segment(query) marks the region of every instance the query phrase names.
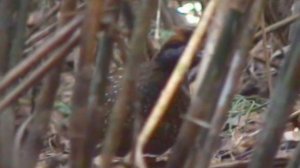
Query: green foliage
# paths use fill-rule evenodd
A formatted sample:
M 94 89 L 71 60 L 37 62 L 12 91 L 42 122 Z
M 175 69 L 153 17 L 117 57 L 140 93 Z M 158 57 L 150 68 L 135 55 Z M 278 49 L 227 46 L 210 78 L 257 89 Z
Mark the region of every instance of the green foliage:
M 234 99 L 232 105 L 232 107 L 229 113 L 230 117 L 233 117 L 237 115 L 245 115 L 254 112 L 261 112 L 262 108 L 264 108 L 267 104 L 266 100 L 258 97 L 247 97 L 239 95 L 236 95 Z
M 249 117 L 251 113 L 259 113 L 263 112 L 268 104 L 267 100 L 262 98 L 256 97 L 247 97 L 239 95 L 238 95 L 233 99 L 231 110 L 229 111 L 229 115 L 227 120 L 226 122 L 228 130 L 230 133 L 233 129 L 233 128 L 237 126 L 239 122 L 242 117 L 248 118 L 248 115 Z
M 71 106 L 63 102 L 56 102 L 54 105 L 55 110 L 59 111 L 61 113 L 65 116 L 69 116 L 70 115 L 72 110 L 71 111 Z

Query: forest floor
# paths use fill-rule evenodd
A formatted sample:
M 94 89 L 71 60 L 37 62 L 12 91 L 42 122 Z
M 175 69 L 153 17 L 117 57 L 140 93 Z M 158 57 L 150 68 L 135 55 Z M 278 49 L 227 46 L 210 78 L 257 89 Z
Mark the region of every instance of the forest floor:
M 247 164 L 250 158 L 256 142 L 255 140 L 257 136 L 260 133 L 263 126 L 268 104 L 268 99 L 265 99 L 257 97 L 246 97 L 238 95 L 234 98 L 231 109 L 228 115 L 227 121 L 220 136 L 221 137 L 217 147 L 216 147 L 214 156 L 211 163 L 211 167 L 217 168 L 226 166 L 231 167 L 235 164 L 240 165 Z M 41 155 L 37 168 L 54 167 L 62 167 L 66 165 L 70 149 L 70 142 L 68 138 L 68 117 L 71 113 L 71 102 L 74 84 L 75 80 L 72 72 L 64 72 L 61 77 L 61 83 L 55 103 L 49 130 L 44 141 L 44 149 Z M 276 159 L 279 163 L 285 165 L 286 161 L 292 154 L 298 141 L 300 140 L 299 123 L 297 118 L 293 118 L 288 122 Z M 20 100 L 21 105 L 18 111 L 20 112 L 18 124 L 20 124 L 26 115 L 30 114 L 31 105 L 31 97 L 28 93 L 28 96 Z M 295 111 L 300 108 L 295 107 Z M 97 159 L 95 159 L 95 164 L 97 164 Z

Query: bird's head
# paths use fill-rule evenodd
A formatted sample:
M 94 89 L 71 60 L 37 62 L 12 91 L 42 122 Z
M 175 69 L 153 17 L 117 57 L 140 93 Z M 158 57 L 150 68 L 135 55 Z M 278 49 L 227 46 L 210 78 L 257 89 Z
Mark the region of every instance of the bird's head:
M 167 72 L 172 72 L 177 63 L 184 51 L 191 36 L 193 32 L 193 30 L 187 29 L 179 29 L 175 31 L 175 35 L 174 35 L 163 45 L 161 49 L 158 53 L 154 58 L 155 61 L 159 64 L 161 68 Z M 199 51 L 194 58 L 192 65 L 192 67 L 198 64 L 201 59 L 202 55 L 202 51 Z

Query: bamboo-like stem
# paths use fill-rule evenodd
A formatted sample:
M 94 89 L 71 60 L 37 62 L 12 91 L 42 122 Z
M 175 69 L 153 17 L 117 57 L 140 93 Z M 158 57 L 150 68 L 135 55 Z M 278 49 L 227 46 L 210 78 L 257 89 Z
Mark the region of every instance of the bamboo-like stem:
M 298 26 L 296 37 L 292 44 L 291 49 L 281 70 L 274 90 L 274 94 L 272 95 L 268 111 L 266 117 L 268 120 L 265 125 L 259 137 L 257 145 L 253 154 L 251 163 L 249 167 L 252 168 L 266 168 L 271 167 L 280 142 L 286 123 L 291 112 L 297 96 L 300 84 L 300 80 L 296 80 L 300 78 L 300 56 L 300 50 L 298 46 L 300 38 L 300 30 Z
M 28 39 L 27 39 L 25 43 L 27 47 L 29 47 L 35 43 L 46 37 L 51 33 L 54 32 L 55 29 L 57 25 L 58 24 L 54 23 L 52 24 L 40 31 L 34 34 Z
M 42 66 L 39 67 L 23 81 L 22 80 L 22 84 L 19 85 L 8 94 L 5 98 L 0 101 L 0 112 L 2 112 L 4 108 L 5 108 L 13 102 L 19 97 L 35 83 L 39 81 L 46 73 L 60 61 L 65 57 L 68 52 L 67 51 L 63 52 L 66 55 L 60 54 L 62 53 L 56 54 L 44 62 Z M 77 46 L 78 34 L 73 37 L 74 39 L 70 45 L 70 47 L 65 47 L 69 50 L 71 50 L 76 44 Z
M 188 70 L 192 62 L 193 58 L 200 46 L 204 36 L 207 27 L 211 16 L 214 11 L 215 6 L 217 1 L 212 1 L 209 9 L 207 10 L 198 26 L 195 31 L 183 54 L 175 68 L 173 73 L 170 78 L 158 101 L 152 110 L 151 114 L 141 132 L 139 136 L 137 141 L 136 152 L 136 158 L 139 165 L 144 166 L 142 155 L 142 151 L 144 146 L 148 140 L 151 134 L 157 125 L 167 108 L 171 99 L 183 78 L 184 75 Z
M 15 32 L 13 33 L 15 34 L 14 38 L 12 42 L 12 47 L 10 51 L 10 67 L 13 67 L 17 65 L 17 64 L 21 59 L 23 49 L 25 45 L 24 46 L 26 35 L 26 22 L 29 14 L 30 0 L 23 0 L 21 1 L 20 2 L 20 6 L 17 14 L 18 16 L 16 21 L 17 23 L 17 27 Z
M 0 42 L 0 82 L 4 75 L 8 72 L 11 67 L 9 66 L 11 58 L 10 56 L 15 30 L 19 28 L 16 25 L 16 19 L 13 15 L 17 12 L 17 8 L 21 1 L 1 0 L 0 3 L 0 24 L 1 22 L 0 31 L 0 37 L 1 35 Z M 13 108 L 9 108 L 11 109 L 7 109 L 0 114 L 0 167 L 5 168 L 11 168 L 12 157 L 12 150 L 11 148 L 13 143 L 15 122 L 15 116 L 13 112 Z M 0 99 L 2 99 L 5 94 L 0 94 Z
M 9 87 L 20 78 L 24 76 L 26 74 L 43 59 L 48 55 L 51 51 L 60 46 L 65 42 L 66 38 L 70 37 L 75 31 L 82 20 L 82 16 L 77 16 L 79 17 L 74 18 L 70 23 L 65 26 L 50 39 L 42 46 L 32 55 L 27 57 L 26 59 L 19 63 L 20 64 L 6 74 L 0 82 L 0 94 L 3 94 L 3 91 Z
M 212 155 L 217 141 L 219 139 L 219 135 L 224 124 L 232 101 L 239 83 L 239 79 L 247 62 L 247 56 L 250 48 L 252 44 L 252 38 L 255 28 L 255 23 L 256 23 L 260 13 L 263 5 L 261 0 L 258 0 L 253 3 L 251 10 L 244 11 L 247 12 L 247 16 L 243 17 L 241 24 L 241 31 L 237 32 L 237 39 L 234 56 L 228 74 L 228 76 L 225 83 L 216 108 L 214 116 L 211 123 L 211 127 L 207 136 L 204 144 L 202 149 L 199 148 L 196 157 L 194 165 L 196 167 L 205 168 L 203 167 L 208 167 Z
M 52 105 L 54 101 L 56 90 L 58 85 L 48 85 L 43 88 L 41 93 L 38 98 L 37 105 L 34 115 L 28 129 L 29 133 L 25 140 L 24 145 L 20 149 L 18 144 L 22 143 L 19 138 L 16 138 L 14 148 L 14 158 L 21 158 L 19 159 L 15 159 L 14 162 L 15 165 L 14 168 L 24 167 L 25 168 L 30 168 L 35 165 L 38 158 L 39 153 L 42 148 L 42 137 L 45 133 L 48 128 L 48 125 L 51 113 Z M 42 77 L 46 72 L 49 72 L 50 68 L 59 64 L 60 64 L 64 57 L 65 56 L 70 53 L 77 44 L 79 39 L 78 34 L 75 35 L 58 50 L 53 56 L 57 58 L 47 61 L 48 66 L 44 68 L 38 68 L 32 76 L 30 76 L 28 81 L 34 78 L 38 79 L 38 77 Z M 54 70 L 48 75 L 53 74 L 58 75 Z M 57 84 L 60 80 L 56 81 L 52 80 L 53 84 Z M 45 81 L 50 81 L 48 77 Z M 24 81 L 26 84 L 30 82 Z M 24 135 L 24 133 L 20 133 L 20 135 Z M 21 157 L 18 153 L 22 153 Z M 31 83 L 27 85 L 33 85 Z
M 97 49 L 96 67 L 93 76 L 91 83 L 89 94 L 87 114 L 88 115 L 87 136 L 86 134 L 87 144 L 86 149 L 88 152 L 90 159 L 92 159 L 91 155 L 96 147 L 97 143 L 101 140 L 103 140 L 104 134 L 103 136 L 104 131 L 107 113 L 103 107 L 106 101 L 105 99 L 105 95 L 107 87 L 106 87 L 111 59 L 113 58 L 113 46 L 114 42 L 113 35 L 111 30 L 106 30 L 98 37 L 99 41 Z M 112 14 L 112 18 L 111 22 L 118 23 L 119 9 L 120 9 L 119 4 L 119 0 L 112 0 L 106 5 L 115 9 Z
M 53 67 L 47 75 L 42 86 L 41 91 L 38 97 L 37 101 L 37 105 L 33 115 L 31 119 L 28 124 L 27 129 L 28 132 L 23 145 L 19 145 L 22 143 L 17 137 L 14 146 L 14 163 L 13 161 L 14 168 L 22 167 L 29 168 L 34 167 L 37 161 L 42 148 L 41 144 L 43 143 L 43 138 L 47 131 L 51 116 L 51 112 L 60 80 L 60 75 L 64 59 L 74 47 L 78 41 L 78 34 L 67 41 L 64 45 L 60 50 L 54 51 L 53 55 L 60 55 L 60 58 L 52 65 Z M 65 13 L 73 12 L 76 8 L 76 1 L 72 0 L 63 0 L 60 11 L 62 14 L 60 18 L 59 19 L 59 26 L 61 27 L 70 21 L 71 17 L 63 17 L 66 15 L 62 15 Z M 21 139 L 22 137 L 22 130 L 20 130 Z
M 192 97 L 191 105 L 189 107 L 186 119 L 181 128 L 170 159 L 167 167 L 171 168 L 183 167 L 187 159 L 197 137 L 201 133 L 202 142 L 205 137 L 207 132 L 206 128 L 202 128 L 203 124 L 207 125 L 211 118 L 223 84 L 228 69 L 227 68 L 232 56 L 230 52 L 233 46 L 232 38 L 233 39 L 236 24 L 239 17 L 235 12 L 228 10 L 230 5 L 233 5 L 228 1 L 215 1 L 215 2 L 219 10 L 216 13 L 216 17 L 211 24 L 212 28 L 209 34 L 206 48 L 196 80 L 197 92 L 196 96 Z M 210 3 L 214 2 L 211 0 L 206 9 L 207 11 L 210 7 Z M 197 124 L 193 121 L 199 121 L 200 125 Z M 189 157 L 189 162 L 192 160 Z
M 9 69 L 9 59 L 10 61 L 9 55 L 12 39 L 13 33 L 14 33 L 12 28 L 11 27 L 13 24 L 14 20 L 13 13 L 15 12 L 17 4 L 16 1 L 6 0 L 1 0 L 0 3 L 0 21 L 2 25 L 0 28 L 0 37 L 1 35 L 0 42 L 0 76 L 2 77 Z
M 104 0 L 87 0 L 87 6 L 84 17 L 85 16 L 81 31 L 81 47 L 79 60 L 78 65 L 78 70 L 75 76 L 76 82 L 75 82 L 73 98 L 72 102 L 73 106 L 73 112 L 70 117 L 70 136 L 71 144 L 70 165 L 71 168 L 87 168 L 91 166 L 91 153 L 89 149 L 89 142 L 86 136 L 88 133 L 88 124 L 89 120 L 87 112 L 88 106 L 88 99 L 91 82 L 96 58 L 97 36 L 98 31 L 102 28 L 98 21 L 103 19 L 104 4 Z
M 135 94 L 136 86 L 136 81 L 138 74 L 138 66 L 141 62 L 143 58 L 144 50 L 145 45 L 146 47 L 147 35 L 150 30 L 151 19 L 154 14 L 158 2 L 151 0 L 143 1 L 142 5 L 138 13 L 131 40 L 129 46 L 129 55 L 126 66 L 125 71 L 124 77 L 122 83 L 122 90 L 116 102 L 112 111 L 112 115 L 110 121 L 110 125 L 108 130 L 108 134 L 105 140 L 103 152 L 102 151 L 103 162 L 101 167 L 105 168 L 109 167 L 113 156 L 115 153 L 120 141 L 120 134 L 122 130 L 123 124 L 127 116 L 131 115 L 128 107 L 133 107 L 133 103 L 137 101 Z

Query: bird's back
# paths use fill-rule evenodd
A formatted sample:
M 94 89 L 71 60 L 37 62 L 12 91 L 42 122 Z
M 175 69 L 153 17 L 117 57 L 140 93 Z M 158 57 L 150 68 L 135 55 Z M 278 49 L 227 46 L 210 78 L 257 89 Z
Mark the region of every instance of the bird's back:
M 133 137 L 133 127 L 134 119 L 140 118 L 141 122 L 140 122 L 142 127 L 149 116 L 153 107 L 158 99 L 162 90 L 166 84 L 167 81 L 170 75 L 170 72 L 165 72 L 160 69 L 154 62 L 148 62 L 140 66 L 140 70 L 137 81 L 137 92 L 140 105 L 140 111 L 138 111 L 138 115 L 131 113 L 127 116 L 127 120 L 124 124 L 121 144 L 118 153 L 122 155 L 129 151 Z M 146 145 L 145 150 L 146 153 L 158 154 L 163 152 L 173 145 L 174 141 L 176 137 L 182 121 L 181 117 L 187 109 L 189 102 L 189 97 L 183 89 L 179 89 L 173 98 L 165 116 L 159 124 L 148 144 Z M 108 88 L 106 94 L 106 107 L 107 117 L 111 112 L 111 110 L 116 100 L 121 89 L 121 84 L 123 73 L 123 69 L 119 67 L 119 69 L 110 74 Z

